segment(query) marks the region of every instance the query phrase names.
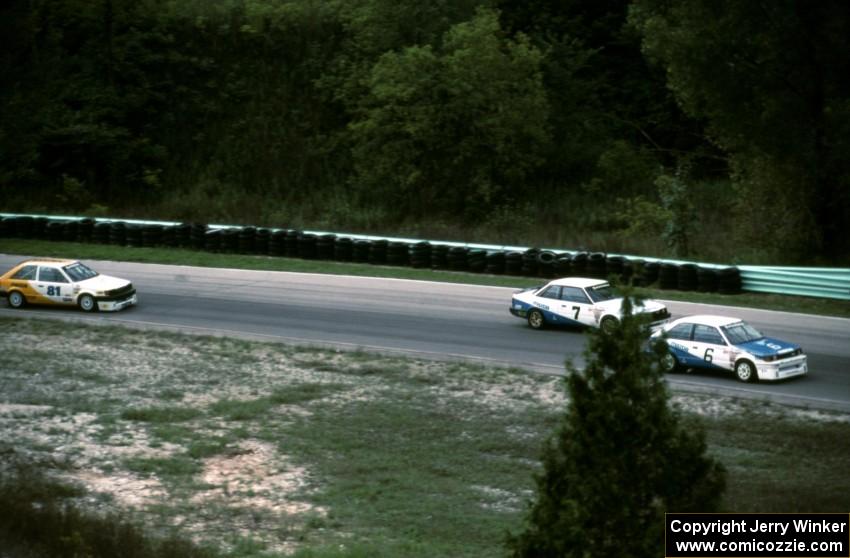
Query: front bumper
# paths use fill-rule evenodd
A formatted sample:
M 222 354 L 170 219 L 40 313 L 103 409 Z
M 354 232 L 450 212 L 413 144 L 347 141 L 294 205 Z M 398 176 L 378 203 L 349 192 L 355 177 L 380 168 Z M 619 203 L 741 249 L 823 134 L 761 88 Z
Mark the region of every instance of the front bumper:
M 760 380 L 780 380 L 793 377 L 805 375 L 808 371 L 807 366 L 807 358 L 805 354 L 800 356 L 768 363 L 757 363 L 758 376 Z
M 98 311 L 118 311 L 130 306 L 135 306 L 138 302 L 137 296 L 135 292 L 129 296 L 123 297 L 119 299 L 109 298 L 97 298 Z

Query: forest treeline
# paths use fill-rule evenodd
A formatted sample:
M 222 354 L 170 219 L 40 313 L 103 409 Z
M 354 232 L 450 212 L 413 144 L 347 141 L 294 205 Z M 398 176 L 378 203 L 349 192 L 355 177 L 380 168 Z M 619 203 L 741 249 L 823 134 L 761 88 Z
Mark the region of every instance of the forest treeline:
M 293 226 L 514 243 L 751 262 L 836 264 L 850 261 L 850 5 L 845 1 L 639 0 L 6 0 L 0 7 L 0 206 L 6 210 Z

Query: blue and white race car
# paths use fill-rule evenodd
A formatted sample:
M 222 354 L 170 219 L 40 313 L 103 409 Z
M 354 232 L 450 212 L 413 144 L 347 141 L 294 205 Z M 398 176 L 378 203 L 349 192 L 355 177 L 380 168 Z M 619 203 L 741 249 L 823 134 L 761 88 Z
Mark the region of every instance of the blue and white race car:
M 622 317 L 622 308 L 623 298 L 616 295 L 607 281 L 598 279 L 573 277 L 556 279 L 543 286 L 526 289 L 513 294 L 511 303 L 510 312 L 515 316 L 526 319 L 532 329 L 542 329 L 546 324 L 597 327 L 607 334 L 614 330 Z M 653 326 L 657 327 L 669 319 L 670 315 L 665 305 L 655 300 L 645 300 L 633 306 L 633 314 L 649 315 Z
M 666 334 L 669 351 L 661 362 L 666 372 L 692 368 L 715 369 L 733 371 L 741 382 L 755 382 L 759 380 L 778 380 L 807 374 L 807 358 L 799 345 L 764 336 L 753 327 L 740 319 L 713 315 L 696 315 L 673 320 L 651 335 L 651 339 L 659 339 Z

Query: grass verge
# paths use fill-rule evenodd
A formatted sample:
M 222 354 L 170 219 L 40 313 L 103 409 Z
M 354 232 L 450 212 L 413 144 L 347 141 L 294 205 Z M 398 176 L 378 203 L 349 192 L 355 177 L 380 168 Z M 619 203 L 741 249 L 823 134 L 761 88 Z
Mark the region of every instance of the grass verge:
M 382 357 L 368 353 L 298 348 L 276 344 L 76 324 L 30 318 L 0 318 L 0 472 L 5 476 L 17 462 L 74 488 L 63 497 L 88 517 L 124 517 L 159 537 L 181 536 L 225 556 L 266 557 L 293 554 L 298 557 L 488 557 L 504 555 L 504 533 L 520 529 L 544 441 L 556 426 L 564 402 L 561 378 L 465 364 Z M 724 508 L 737 512 L 844 512 L 850 507 L 850 417 L 714 396 L 679 394 L 674 400 L 706 425 L 711 451 L 730 471 Z
M 243 269 L 382 277 L 521 288 L 545 283 L 548 279 L 419 269 L 317 260 L 250 255 L 213 253 L 175 248 L 149 248 L 4 238 L 1 249 L 3 253 L 84 259 L 105 260 Z M 637 292 L 647 297 L 692 302 L 787 311 L 831 316 L 850 317 L 850 302 L 830 299 L 755 293 L 744 293 L 737 295 L 726 295 L 715 293 L 685 292 L 641 287 Z

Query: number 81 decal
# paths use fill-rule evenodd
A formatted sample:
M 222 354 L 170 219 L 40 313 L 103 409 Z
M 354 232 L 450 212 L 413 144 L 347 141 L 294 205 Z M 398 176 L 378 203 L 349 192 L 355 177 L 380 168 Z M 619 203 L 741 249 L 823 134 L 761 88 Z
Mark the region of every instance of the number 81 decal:
M 55 286 L 48 286 L 47 289 L 47 295 L 50 296 L 61 296 L 61 287 Z

